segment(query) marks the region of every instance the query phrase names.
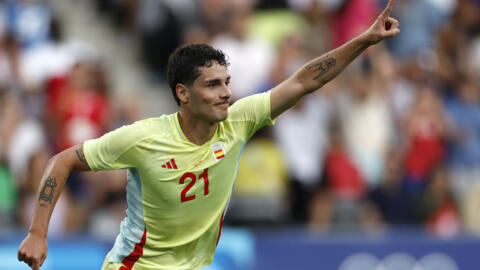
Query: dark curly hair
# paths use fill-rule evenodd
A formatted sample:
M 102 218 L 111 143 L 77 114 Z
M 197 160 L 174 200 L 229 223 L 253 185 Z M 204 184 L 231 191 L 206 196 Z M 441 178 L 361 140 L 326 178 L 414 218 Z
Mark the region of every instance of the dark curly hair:
M 206 44 L 191 44 L 193 45 L 188 45 L 177 48 L 169 57 L 167 73 L 168 82 L 174 97 L 178 105 L 180 105 L 180 101 L 176 93 L 176 84 L 181 83 L 187 85 L 192 84 L 200 75 L 199 69 L 202 67 L 209 67 L 216 63 L 223 66 L 228 67 L 229 63 L 224 53 L 220 50 L 218 50 Z

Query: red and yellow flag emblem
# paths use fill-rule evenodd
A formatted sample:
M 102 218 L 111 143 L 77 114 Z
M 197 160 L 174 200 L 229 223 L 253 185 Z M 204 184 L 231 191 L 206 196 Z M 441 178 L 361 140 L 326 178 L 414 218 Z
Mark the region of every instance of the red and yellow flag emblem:
M 224 158 L 226 154 L 225 150 L 221 142 L 217 142 L 213 144 L 212 145 L 212 152 L 214 157 L 216 161 L 218 161 Z
M 216 159 L 220 159 L 224 157 L 224 154 L 223 149 L 219 149 L 221 150 L 218 150 L 214 152 L 216 157 Z

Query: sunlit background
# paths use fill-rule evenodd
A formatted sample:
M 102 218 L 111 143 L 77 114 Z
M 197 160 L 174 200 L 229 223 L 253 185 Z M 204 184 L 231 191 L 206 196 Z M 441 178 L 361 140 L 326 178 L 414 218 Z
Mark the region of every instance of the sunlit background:
M 350 65 L 340 76 L 281 116 L 274 127 L 265 128 L 256 134 L 244 150 L 236 184 L 213 265 L 205 268 L 219 270 L 320 269 L 359 270 L 477 270 L 480 264 L 480 48 L 480 0 L 396 0 L 392 16 L 400 20 L 401 34 L 369 49 Z M 166 83 L 165 71 L 168 55 L 179 45 L 189 43 L 210 43 L 229 55 L 234 100 L 269 89 L 290 76 L 305 62 L 342 44 L 366 29 L 386 4 L 384 0 L 6 0 L 0 2 L 0 270 L 28 269 L 26 265 L 17 261 L 17 248 L 27 233 L 36 199 L 35 194 L 46 163 L 51 156 L 67 148 L 139 119 L 175 112 L 177 107 Z M 119 230 L 119 223 L 125 216 L 125 171 L 93 173 L 78 173 L 71 175 L 54 211 L 49 228 L 49 253 L 42 270 L 99 269 Z

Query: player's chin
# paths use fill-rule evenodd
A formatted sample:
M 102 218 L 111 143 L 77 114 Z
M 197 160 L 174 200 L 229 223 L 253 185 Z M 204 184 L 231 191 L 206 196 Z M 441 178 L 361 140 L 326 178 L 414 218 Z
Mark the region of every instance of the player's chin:
M 219 117 L 219 121 L 223 121 L 227 119 L 228 115 L 228 112 L 226 112 Z
M 218 120 L 218 122 L 226 120 L 228 116 L 228 111 L 220 111 L 222 112 L 218 112 L 215 116 L 217 122 Z
M 227 119 L 228 115 L 228 106 L 217 106 L 216 114 L 215 116 L 217 121 L 222 121 Z

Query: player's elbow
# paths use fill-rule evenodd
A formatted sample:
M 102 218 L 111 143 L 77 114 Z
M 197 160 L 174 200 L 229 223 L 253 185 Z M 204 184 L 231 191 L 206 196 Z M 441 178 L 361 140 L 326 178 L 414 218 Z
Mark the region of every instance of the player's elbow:
M 54 156 L 49 160 L 49 164 L 51 164 L 51 166 L 55 166 L 61 168 L 69 173 L 75 171 L 83 171 L 89 169 L 83 158 L 82 160 L 83 152 L 79 154 L 78 150 L 79 146 L 73 146 L 59 153 Z
M 52 168 L 60 168 L 63 170 L 73 171 L 73 163 L 71 159 L 67 149 L 61 152 L 56 154 L 52 157 L 49 160 L 47 164 L 47 168 L 51 167 Z
M 300 72 L 296 74 L 291 78 L 292 82 L 292 85 L 295 85 L 296 92 L 298 92 L 298 95 L 303 96 L 310 94 L 318 90 L 319 89 L 328 82 L 327 80 L 320 78 L 316 79 L 316 80 L 311 78 L 307 76 L 303 73 Z
M 309 80 L 305 78 L 299 77 L 293 77 L 293 81 L 295 81 L 291 84 L 294 85 L 293 89 L 297 89 L 294 91 L 298 92 L 299 97 L 300 96 L 304 96 L 310 94 L 314 92 L 323 86 L 326 82 L 322 81 L 323 80 L 315 81 Z

